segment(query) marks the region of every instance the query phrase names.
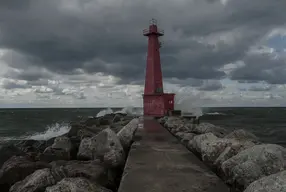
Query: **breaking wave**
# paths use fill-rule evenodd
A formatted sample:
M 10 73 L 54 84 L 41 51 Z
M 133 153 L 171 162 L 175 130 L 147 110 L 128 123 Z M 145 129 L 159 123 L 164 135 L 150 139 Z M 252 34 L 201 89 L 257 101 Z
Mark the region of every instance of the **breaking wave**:
M 16 140 L 30 140 L 28 139 L 35 140 L 47 140 L 52 138 L 55 137 L 63 135 L 69 131 L 70 129 L 70 125 L 67 123 L 57 123 L 49 125 L 48 125 L 45 130 L 46 131 L 41 132 L 37 132 L 32 134 L 18 137 L 1 137 L 0 140 L 2 142 L 4 142 Z
M 108 108 L 103 110 L 102 110 L 98 113 L 97 113 L 96 117 L 101 117 L 108 114 L 112 114 L 113 112 L 114 111 L 110 108 Z
M 210 112 L 208 113 L 203 114 L 205 115 L 225 115 L 227 114 L 216 112 Z

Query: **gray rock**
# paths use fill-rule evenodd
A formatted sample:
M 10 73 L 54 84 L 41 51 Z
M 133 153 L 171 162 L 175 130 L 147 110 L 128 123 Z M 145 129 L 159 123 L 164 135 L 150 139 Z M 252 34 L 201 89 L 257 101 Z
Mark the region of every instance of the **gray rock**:
M 62 180 L 55 185 L 47 188 L 45 192 L 86 192 L 112 192 L 112 191 L 103 187 L 84 178 L 80 178 L 66 178 Z
M 205 133 L 207 134 L 203 134 L 195 136 L 188 144 L 187 146 L 191 151 L 201 154 L 202 144 L 205 141 L 211 142 L 210 141 L 218 139 L 218 137 L 217 137 L 212 133 Z
M 189 142 L 190 141 L 197 135 L 193 133 L 184 133 L 181 138 L 181 142 L 185 145 L 187 145 Z
M 36 171 L 32 174 L 28 176 L 23 180 L 16 183 L 11 187 L 10 192 L 35 192 L 44 191 L 46 187 L 54 185 L 59 181 L 65 178 L 83 177 L 93 182 L 106 187 L 110 187 L 112 181 L 110 181 L 108 173 L 102 165 L 96 161 L 56 161 L 51 163 L 52 169 L 41 169 Z
M 43 154 L 40 155 L 39 159 L 43 161 L 50 162 L 56 160 L 70 160 L 71 158 L 72 143 L 71 142 L 69 138 L 64 136 L 62 136 L 56 138 L 53 145 L 49 147 L 47 147 L 43 153 Z
M 282 171 L 282 172 L 277 173 L 269 176 L 263 177 L 260 179 L 253 182 L 248 186 L 244 192 L 285 192 L 286 190 L 286 171 Z
M 50 169 L 48 168 L 44 168 L 46 169 L 41 169 L 36 171 L 32 174 L 28 176 L 23 180 L 16 183 L 11 187 L 9 192 L 40 192 L 44 191 L 46 187 L 54 185 L 57 182 L 54 177 Z
M 57 181 L 61 180 L 62 178 L 73 177 L 83 177 L 100 184 L 101 185 L 105 186 L 109 186 L 111 185 L 113 181 L 109 181 L 108 173 L 101 163 L 98 160 L 94 161 L 77 161 L 73 160 L 75 161 L 59 161 L 53 162 L 51 163 L 52 167 L 52 173 L 54 177 Z
M 165 116 L 163 117 L 159 119 L 158 118 L 158 122 L 162 125 L 164 125 L 168 118 L 168 116 Z
M 184 121 L 181 119 L 177 117 L 171 117 L 173 116 L 169 117 L 168 118 L 165 123 L 164 126 L 164 127 L 168 128 L 172 133 L 172 130 L 179 127 L 180 126 L 184 125 Z
M 247 185 L 260 178 L 266 176 L 276 173 L 285 169 L 286 165 L 286 149 L 281 146 L 273 144 L 264 144 L 262 145 L 257 145 L 242 151 L 241 152 L 222 163 L 221 169 L 223 173 L 228 180 L 227 182 L 232 185 L 236 185 L 237 188 L 242 189 L 246 189 Z
M 187 133 L 192 132 L 192 131 L 191 127 L 187 126 L 184 124 L 179 124 L 178 127 L 171 130 L 172 133 L 175 134 L 179 132 Z
M 3 144 L 5 145 L 0 145 L 0 167 L 2 167 L 3 163 L 7 161 L 7 160 L 13 156 L 24 156 L 25 154 L 24 152 L 17 147 L 11 144 Z
M 54 142 L 52 146 L 53 149 L 57 149 L 62 150 L 69 152 L 71 150 L 72 146 L 71 142 L 69 138 L 64 136 L 60 136 L 62 137 L 57 137 Z
M 240 130 L 236 130 L 230 133 L 223 138 L 230 139 L 235 139 L 239 141 L 251 141 L 255 143 L 257 143 L 259 140 L 255 135 L 249 132 L 242 129 L 238 129 Z
M 177 132 L 176 134 L 175 132 L 175 136 L 181 139 L 183 137 L 185 133 L 183 132 Z
M 71 124 L 71 128 L 68 133 L 68 137 L 77 137 L 81 139 L 85 138 L 86 137 L 90 137 L 94 136 L 99 133 L 102 129 L 103 128 L 98 125 L 98 126 L 94 124 L 89 124 L 87 125 L 83 123 L 75 123 Z
M 194 126 L 194 128 L 192 130 L 193 133 L 199 134 L 212 133 L 216 136 L 221 138 L 225 136 L 227 134 L 227 130 L 218 126 L 212 125 L 214 124 L 206 123 L 201 123 L 201 124 Z
M 99 159 L 108 167 L 116 167 L 121 165 L 124 164 L 125 156 L 124 150 L 117 135 L 109 128 L 107 128 L 101 132 L 96 136 L 95 137 L 95 145 L 94 158 Z
M 49 146 L 53 144 L 55 139 L 56 138 L 52 138 L 48 140 L 20 140 L 15 143 L 16 148 L 17 147 L 26 153 L 33 152 L 37 153 L 42 152 Z
M 218 170 L 221 167 L 222 163 L 234 156 L 238 154 L 239 152 L 251 147 L 253 147 L 255 144 L 253 142 L 249 141 L 236 141 L 238 142 L 234 142 L 229 146 L 224 149 L 224 150 L 215 161 L 214 164 Z
M 139 123 L 139 119 L 137 118 L 136 118 L 132 120 L 117 133 L 117 136 L 120 141 L 120 142 L 122 146 L 125 150 L 129 148 L 131 144 L 133 137 L 134 134 L 137 128 Z
M 123 116 L 119 114 L 116 114 L 113 119 L 112 122 L 113 123 L 115 123 L 121 121 L 121 118 L 122 120 Z
M 88 138 L 87 136 L 87 138 L 83 138 L 81 141 L 78 151 L 77 155 L 77 159 L 82 160 L 93 160 L 94 158 L 94 154 L 96 143 L 95 137 Z
M 32 162 L 30 158 L 23 156 L 13 156 L 8 160 L 4 163 L 0 171 L 0 184 L 1 188 L 5 188 L 5 186 L 10 186 L 15 183 L 23 179 L 27 176 L 34 172 L 35 170 L 50 167 L 50 165 L 46 163 L 40 162 Z
M 235 140 L 227 139 L 222 139 L 218 138 L 220 139 L 203 140 L 201 144 L 201 150 L 202 160 L 207 164 L 211 166 L 213 165 L 215 161 L 225 149 L 227 147 L 233 145 L 231 144 L 236 142 Z

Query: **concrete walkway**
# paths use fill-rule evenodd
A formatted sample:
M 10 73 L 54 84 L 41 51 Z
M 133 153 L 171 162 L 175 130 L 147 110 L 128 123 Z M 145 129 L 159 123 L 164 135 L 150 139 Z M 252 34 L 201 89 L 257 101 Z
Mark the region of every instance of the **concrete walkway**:
M 135 136 L 135 141 L 131 148 L 125 168 L 119 190 L 119 192 L 227 192 L 229 191 L 225 184 L 200 161 L 194 154 L 189 151 L 173 136 L 155 120 L 145 119 L 143 129 L 138 129 Z

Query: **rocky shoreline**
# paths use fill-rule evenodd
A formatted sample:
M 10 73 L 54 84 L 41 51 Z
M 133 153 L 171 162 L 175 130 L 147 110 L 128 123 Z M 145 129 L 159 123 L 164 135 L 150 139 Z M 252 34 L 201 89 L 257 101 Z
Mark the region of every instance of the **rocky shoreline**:
M 61 136 L 50 139 L 46 141 L 28 140 L 23 140 L 12 143 L 3 144 L 0 148 L 0 184 L 1 192 L 45 192 L 88 191 L 108 192 L 117 191 L 128 153 L 132 142 L 133 136 L 138 126 L 138 118 L 124 114 L 117 113 L 115 114 L 110 114 L 100 117 L 92 117 L 76 122 L 72 122 L 69 132 Z
M 232 132 L 228 132 L 227 130 L 209 123 L 202 123 L 198 125 L 193 124 L 190 120 L 179 117 L 165 117 L 157 120 L 184 144 L 189 150 L 195 154 L 207 165 L 230 187 L 231 191 L 240 192 L 285 192 L 286 190 L 286 149 L 280 145 L 272 144 L 267 144 L 260 142 L 256 136 L 244 130 L 236 130 Z

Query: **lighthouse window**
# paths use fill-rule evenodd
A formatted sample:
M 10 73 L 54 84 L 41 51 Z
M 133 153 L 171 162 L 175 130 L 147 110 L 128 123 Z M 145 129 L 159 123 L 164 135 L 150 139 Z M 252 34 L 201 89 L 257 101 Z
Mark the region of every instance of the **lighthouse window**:
M 158 93 L 162 93 L 163 91 L 163 89 L 161 88 L 156 88 L 155 92 Z

